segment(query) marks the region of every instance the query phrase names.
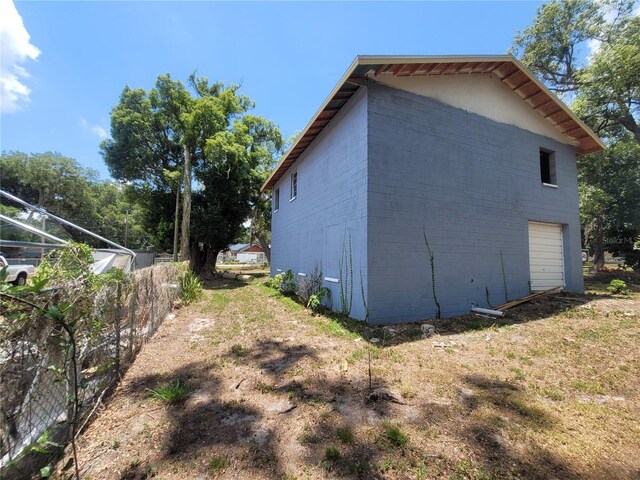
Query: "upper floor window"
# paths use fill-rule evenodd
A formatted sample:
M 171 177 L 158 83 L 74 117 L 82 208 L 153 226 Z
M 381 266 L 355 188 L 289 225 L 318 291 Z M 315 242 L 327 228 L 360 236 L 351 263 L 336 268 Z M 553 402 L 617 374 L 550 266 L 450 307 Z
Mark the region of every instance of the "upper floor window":
M 280 199 L 280 195 L 279 188 L 276 188 L 274 192 L 273 200 L 274 208 L 274 212 L 277 212 L 279 209 Z
M 544 185 L 551 186 L 557 186 L 556 169 L 556 165 L 555 152 L 540 148 L 540 169 L 541 181 Z
M 290 201 L 294 200 L 296 198 L 297 194 L 297 172 L 295 172 L 291 174 L 291 184 L 290 197 Z

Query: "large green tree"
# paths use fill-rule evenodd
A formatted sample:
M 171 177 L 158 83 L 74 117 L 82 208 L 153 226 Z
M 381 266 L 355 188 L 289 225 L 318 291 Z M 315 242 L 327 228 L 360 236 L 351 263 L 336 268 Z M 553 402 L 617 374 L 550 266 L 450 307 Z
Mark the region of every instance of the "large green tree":
M 73 159 L 54 152 L 47 152 L 39 154 L 28 154 L 21 152 L 2 152 L 0 166 L 0 173 L 2 180 L 2 188 L 34 205 L 48 209 L 53 213 L 62 216 L 76 217 L 81 214 L 83 205 L 90 200 L 89 184 L 97 182 L 97 172 L 81 167 L 77 161 Z
M 112 111 L 112 138 L 102 143 L 102 154 L 115 178 L 131 182 L 131 191 L 145 206 L 149 218 L 153 218 L 166 234 L 177 226 L 177 202 L 181 191 L 176 186 L 176 174 L 180 174 L 183 194 L 180 252 L 183 260 L 190 259 L 192 268 L 197 271 L 215 269 L 215 255 L 239 235 L 242 224 L 249 217 L 251 206 L 258 200 L 260 169 L 271 163 L 283 145 L 280 134 L 275 124 L 247 113 L 254 106 L 251 100 L 238 92 L 238 86 L 212 82 L 193 74 L 186 86 L 167 75 L 159 76 L 154 88 L 149 91 L 125 88 L 118 103 Z M 175 199 L 175 209 L 167 208 L 167 202 L 159 200 L 170 195 Z M 195 187 L 192 209 L 191 187 Z
M 111 111 L 111 138 L 101 142 L 101 152 L 113 178 L 129 183 L 129 197 L 144 207 L 146 223 L 160 247 L 170 249 L 172 244 L 170 236 L 177 226 L 180 202 L 181 184 L 175 181 L 184 168 L 184 150 L 182 146 L 183 129 L 181 117 L 189 107 L 191 96 L 182 83 L 172 80 L 169 75 L 160 75 L 154 88 L 148 93 L 145 89 L 124 87 L 118 103 Z M 175 212 L 174 216 L 167 212 Z
M 260 187 L 265 178 L 265 173 L 281 150 L 283 143 L 282 137 L 276 125 L 258 116 L 247 114 L 236 119 L 229 129 L 214 136 L 208 140 L 206 147 L 206 159 L 196 171 L 196 177 L 203 187 L 195 197 L 193 221 L 195 230 L 195 237 L 204 246 L 199 251 L 201 260 L 199 264 L 206 274 L 214 270 L 218 253 L 236 239 L 242 232 L 242 224 L 248 219 L 255 221 L 252 213 L 263 208 L 264 195 L 260 194 Z M 260 234 L 261 243 L 266 243 L 264 235 Z
M 640 18 L 633 13 L 637 3 L 631 0 L 554 0 L 539 7 L 531 25 L 514 39 L 514 51 L 525 65 L 541 78 L 549 88 L 562 96 L 565 101 L 572 102 L 575 111 L 610 147 L 607 151 L 581 158 L 578 163 L 580 187 L 581 214 L 586 243 L 594 253 L 594 269 L 603 268 L 605 250 L 620 252 L 625 248 L 630 255 L 640 229 L 638 194 L 640 187 L 638 180 L 639 171 L 638 150 L 640 143 Z
M 131 246 L 135 248 L 145 245 L 146 233 L 141 223 L 141 211 L 135 205 L 131 205 L 126 197 L 123 186 L 110 181 L 106 182 L 100 181 L 96 172 L 83 167 L 74 159 L 50 152 L 39 154 L 28 154 L 20 152 L 5 152 L 0 157 L 0 176 L 2 180 L 2 189 L 17 196 L 27 202 L 37 206 L 119 244 Z M 44 229 L 59 236 L 67 236 L 76 241 L 84 241 L 94 246 L 105 246 L 75 229 L 47 222 Z M 41 220 L 35 222 L 29 214 L 26 218 L 20 213 L 26 209 L 11 205 L 3 198 L 5 214 L 19 218 L 38 227 L 42 227 Z M 11 232 L 6 226 L 3 238 L 9 239 Z M 35 240 L 29 235 L 20 235 L 20 239 Z

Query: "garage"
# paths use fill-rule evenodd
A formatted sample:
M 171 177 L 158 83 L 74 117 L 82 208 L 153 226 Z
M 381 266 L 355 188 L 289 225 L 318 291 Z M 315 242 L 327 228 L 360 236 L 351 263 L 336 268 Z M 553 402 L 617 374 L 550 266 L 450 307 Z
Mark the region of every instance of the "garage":
M 560 286 L 565 287 L 562 225 L 536 222 L 529 222 L 529 259 L 531 291 L 540 291 Z

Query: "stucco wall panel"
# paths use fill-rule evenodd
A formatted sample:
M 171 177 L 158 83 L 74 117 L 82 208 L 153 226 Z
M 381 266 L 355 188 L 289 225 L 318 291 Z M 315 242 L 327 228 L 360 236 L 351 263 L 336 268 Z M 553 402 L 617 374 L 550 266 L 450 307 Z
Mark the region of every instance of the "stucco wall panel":
M 490 74 L 448 75 L 435 75 L 424 77 L 395 76 L 383 74 L 375 79 L 389 86 L 432 98 L 439 101 L 441 105 L 450 105 L 502 123 L 510 124 L 553 139 L 562 143 L 571 143 L 562 133 L 536 112 L 507 86 L 494 75 Z M 441 117 L 445 117 L 449 114 L 446 108 L 440 108 L 436 106 L 432 110 Z

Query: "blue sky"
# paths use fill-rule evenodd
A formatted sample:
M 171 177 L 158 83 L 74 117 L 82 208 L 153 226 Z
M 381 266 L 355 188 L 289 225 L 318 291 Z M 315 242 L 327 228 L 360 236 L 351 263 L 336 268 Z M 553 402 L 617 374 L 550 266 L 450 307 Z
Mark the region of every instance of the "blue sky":
M 29 88 L 28 101 L 23 94 L 13 106 L 4 97 L 0 121 L 0 149 L 30 152 L 57 151 L 99 171 L 106 179 L 108 171 L 99 154 L 98 143 L 109 131 L 109 114 L 124 86 L 151 88 L 158 74 L 169 72 L 175 78 L 185 80 L 193 70 L 211 79 L 242 84 L 242 91 L 256 101 L 255 113 L 277 122 L 286 136 L 302 129 L 357 54 L 485 54 L 503 53 L 508 49 L 516 30 L 525 28 L 532 20 L 539 2 L 485 2 L 321 3 L 109 2 L 19 2 L 14 3 L 30 36 L 30 44 L 41 52 L 18 55 L 17 62 L 29 75 L 18 75 L 18 83 Z M 7 44 L 3 41 L 3 63 L 8 64 Z M 0 0 L 3 11 L 12 0 Z

